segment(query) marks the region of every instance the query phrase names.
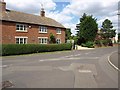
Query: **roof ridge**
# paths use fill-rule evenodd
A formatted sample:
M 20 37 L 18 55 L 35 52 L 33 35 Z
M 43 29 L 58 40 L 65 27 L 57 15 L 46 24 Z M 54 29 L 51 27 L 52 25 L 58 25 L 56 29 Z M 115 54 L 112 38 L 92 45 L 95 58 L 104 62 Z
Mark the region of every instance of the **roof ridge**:
M 11 10 L 7 9 L 7 10 L 19 13 L 27 14 L 30 15 L 37 16 L 41 17 L 41 16 L 29 13 L 27 13 L 20 11 Z M 47 17 L 46 16 L 46 18 L 47 18 Z
M 12 10 L 6 9 L 7 14 L 6 14 L 2 16 L 2 20 L 8 21 L 21 22 L 29 23 L 33 24 L 37 24 L 49 26 L 58 27 L 65 28 L 62 24 L 53 19 L 49 17 L 43 17 L 39 15 L 32 14 L 19 11 Z

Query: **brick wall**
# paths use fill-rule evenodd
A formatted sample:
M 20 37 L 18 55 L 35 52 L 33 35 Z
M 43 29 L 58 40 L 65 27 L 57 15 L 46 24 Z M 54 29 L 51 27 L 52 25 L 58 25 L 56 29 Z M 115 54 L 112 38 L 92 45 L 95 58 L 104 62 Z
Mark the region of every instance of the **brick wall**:
M 32 27 L 30 28 L 29 29 L 28 27 L 27 32 L 17 32 L 16 29 L 16 23 L 12 22 L 4 22 L 6 21 L 2 22 L 2 31 L 0 29 L 0 32 L 2 32 L 2 42 L 4 44 L 14 44 L 15 42 L 15 36 L 24 36 L 28 37 L 28 42 L 26 43 L 32 43 L 33 45 L 33 43 L 37 44 L 38 42 L 38 37 L 48 37 L 49 38 L 50 33 L 55 34 L 53 35 L 57 38 L 60 38 L 62 43 L 65 43 L 65 29 L 62 29 L 62 33 L 60 34 L 56 34 L 56 28 L 54 27 L 48 27 L 48 33 L 42 33 L 44 34 L 39 33 L 39 25 L 35 25 L 27 24 L 27 25 Z M 25 23 L 20 23 L 23 24 Z

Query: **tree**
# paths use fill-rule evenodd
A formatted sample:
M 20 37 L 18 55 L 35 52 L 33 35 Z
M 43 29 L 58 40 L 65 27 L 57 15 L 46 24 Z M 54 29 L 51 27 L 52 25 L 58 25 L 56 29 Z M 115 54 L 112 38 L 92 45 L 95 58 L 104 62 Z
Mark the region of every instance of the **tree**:
M 70 28 L 67 28 L 65 32 L 66 38 L 64 39 L 68 40 L 71 39 L 71 33 L 72 35 L 71 30 Z
M 49 41 L 51 44 L 56 43 L 56 39 L 54 35 L 51 33 L 50 34 L 50 41 Z
M 120 33 L 118 33 L 118 42 L 120 42 Z
M 111 21 L 107 19 L 106 18 L 102 24 L 102 28 L 101 29 L 103 38 L 107 39 L 115 37 L 116 33 L 115 31 L 117 30 L 113 29 L 113 26 Z
M 84 43 L 90 41 L 94 41 L 98 30 L 98 24 L 96 23 L 96 19 L 92 17 L 94 16 L 90 15 L 92 16 L 88 16 L 85 14 L 84 13 L 81 19 L 80 17 L 79 29 L 78 34 L 77 34 L 79 38 L 78 40 L 80 41 L 77 41 L 81 43 L 79 44 Z
M 77 44 L 78 38 L 77 36 L 73 35 L 72 34 L 71 39 L 73 39 L 75 44 Z
M 80 17 L 80 22 L 84 21 L 86 19 L 87 15 L 85 12 L 82 17 L 81 19 Z

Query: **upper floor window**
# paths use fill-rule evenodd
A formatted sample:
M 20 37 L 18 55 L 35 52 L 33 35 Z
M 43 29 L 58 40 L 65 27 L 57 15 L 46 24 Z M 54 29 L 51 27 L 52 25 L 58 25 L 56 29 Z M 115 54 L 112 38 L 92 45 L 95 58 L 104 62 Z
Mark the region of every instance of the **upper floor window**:
M 25 24 L 16 24 L 16 31 L 27 31 L 27 25 Z
M 57 34 L 61 34 L 61 29 L 57 28 L 56 30 Z
M 44 26 L 40 26 L 39 28 L 39 32 L 42 33 L 47 33 L 47 27 Z

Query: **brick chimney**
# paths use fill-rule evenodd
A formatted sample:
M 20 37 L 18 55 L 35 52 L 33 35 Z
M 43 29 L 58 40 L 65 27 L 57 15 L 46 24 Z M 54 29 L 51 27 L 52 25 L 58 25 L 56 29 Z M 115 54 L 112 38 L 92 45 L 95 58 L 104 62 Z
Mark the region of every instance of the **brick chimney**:
M 44 9 L 42 10 L 41 11 L 41 16 L 44 17 L 45 17 L 45 13 Z
M 45 17 L 45 12 L 43 6 L 43 4 L 41 4 L 41 14 L 40 12 L 41 16 L 41 17 Z
M 6 2 L 3 1 L 5 0 L 1 0 L 0 3 L 0 7 L 2 10 L 2 12 L 6 11 Z

